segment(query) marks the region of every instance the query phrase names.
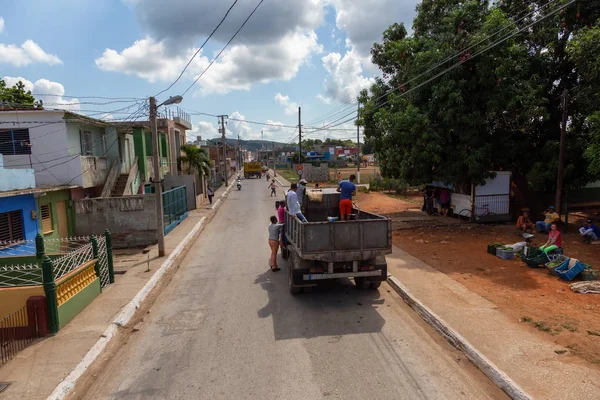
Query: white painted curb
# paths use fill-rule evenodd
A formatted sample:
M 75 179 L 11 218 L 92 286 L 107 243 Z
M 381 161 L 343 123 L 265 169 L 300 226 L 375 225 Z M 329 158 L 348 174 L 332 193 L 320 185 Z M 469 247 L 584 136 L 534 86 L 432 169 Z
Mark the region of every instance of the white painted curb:
M 388 275 L 387 281 L 392 287 L 412 309 L 416 311 L 423 319 L 437 331 L 453 346 L 464 353 L 470 361 L 474 363 L 479 369 L 513 400 L 531 400 L 532 398 L 515 382 L 506 374 L 475 348 L 462 336 L 451 328 L 445 321 L 426 306 L 419 300 L 395 277 Z
M 69 393 L 73 390 L 77 382 L 94 361 L 97 359 L 118 331 L 118 328 L 126 325 L 130 320 L 140 305 L 165 274 L 173 265 L 177 257 L 203 226 L 207 218 L 203 216 L 200 220 L 173 251 L 145 285 L 138 292 L 131 301 L 122 308 L 113 322 L 109 325 L 100 338 L 65 379 L 63 379 L 47 399 L 50 400 L 61 400 L 66 398 Z M 210 209 L 217 210 L 223 202 L 220 198 Z M 234 183 L 231 184 L 224 194 L 227 194 Z

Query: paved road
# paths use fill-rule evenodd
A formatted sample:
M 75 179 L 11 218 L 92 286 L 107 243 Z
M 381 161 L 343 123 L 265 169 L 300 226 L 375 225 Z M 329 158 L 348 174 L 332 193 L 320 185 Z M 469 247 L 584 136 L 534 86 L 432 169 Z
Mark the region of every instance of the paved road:
M 143 325 L 118 352 L 81 397 L 87 399 L 282 399 L 296 400 L 333 399 L 505 399 L 505 395 L 495 388 L 460 355 L 453 350 L 414 314 L 385 284 L 377 291 L 357 291 L 350 281 L 335 282 L 312 293 L 292 297 L 287 290 L 285 271 L 274 273 L 268 269 L 269 250 L 266 239 L 267 218 L 274 213 L 274 198 L 269 198 L 265 180 L 243 180 L 243 191 L 233 191 L 213 221 L 201 235 L 171 282 L 158 297 Z

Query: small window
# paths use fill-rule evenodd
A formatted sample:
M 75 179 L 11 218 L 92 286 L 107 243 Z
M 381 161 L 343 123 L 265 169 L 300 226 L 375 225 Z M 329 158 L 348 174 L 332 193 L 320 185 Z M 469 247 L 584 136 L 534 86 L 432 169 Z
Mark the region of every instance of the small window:
M 22 210 L 17 210 L 13 211 L 0 213 L 0 241 L 20 241 L 25 239 L 23 225 L 23 219 Z
M 54 229 L 53 228 L 52 215 L 51 211 L 51 207 L 48 203 L 47 205 L 41 205 L 41 210 L 42 232 L 45 234 L 52 233 Z
M 81 153 L 83 155 L 88 155 L 86 156 L 92 155 L 92 135 L 90 131 L 80 131 Z
M 31 145 L 29 133 L 29 129 L 14 129 L 12 130 L 0 130 L 0 153 L 3 155 L 26 155 L 31 154 Z

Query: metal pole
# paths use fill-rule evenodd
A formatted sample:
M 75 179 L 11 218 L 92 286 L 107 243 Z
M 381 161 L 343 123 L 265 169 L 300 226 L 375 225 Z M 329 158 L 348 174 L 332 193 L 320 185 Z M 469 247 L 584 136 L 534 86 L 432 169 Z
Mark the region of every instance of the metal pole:
M 557 186 L 555 207 L 558 214 L 560 215 L 562 207 L 561 208 L 563 186 L 564 164 L 565 153 L 566 143 L 566 126 L 568 115 L 568 103 L 569 93 L 566 88 L 563 93 L 563 105 L 562 122 L 560 142 L 559 156 L 558 165 Z
M 224 118 L 228 116 L 225 115 L 221 115 L 217 116 L 221 119 L 221 128 L 223 147 L 224 169 L 225 185 L 228 186 L 228 180 L 226 160 L 227 160 L 226 151 L 227 147 L 226 142 L 226 136 L 225 123 Z
M 277 176 L 276 169 L 276 164 L 277 160 L 275 156 L 275 147 L 274 142 L 272 142 L 273 150 L 273 169 L 275 178 Z
M 360 145 L 359 130 L 359 126 L 357 123 L 357 181 L 359 185 L 360 183 L 360 168 L 362 160 L 360 156 Z M 360 102 L 358 102 L 357 111 L 357 119 L 359 115 L 360 106 Z
M 301 143 L 302 139 L 301 120 L 301 107 L 298 107 L 298 119 L 299 139 L 299 157 L 298 164 L 301 165 L 302 163 L 302 158 L 301 160 L 302 154 L 302 145 Z
M 155 188 L 155 199 L 156 207 L 157 227 L 158 257 L 165 257 L 164 225 L 163 222 L 163 209 L 160 162 L 159 141 L 159 137 L 157 129 L 157 109 L 155 97 L 149 97 L 150 111 L 150 124 L 152 135 L 152 144 L 154 156 L 153 162 L 154 166 L 154 174 L 153 181 Z

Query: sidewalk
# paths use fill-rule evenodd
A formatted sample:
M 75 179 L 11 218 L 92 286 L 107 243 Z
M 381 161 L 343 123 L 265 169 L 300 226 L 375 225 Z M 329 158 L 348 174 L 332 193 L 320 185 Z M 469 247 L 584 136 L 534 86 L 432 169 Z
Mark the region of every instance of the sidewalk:
M 189 216 L 178 226 L 165 237 L 166 256 L 158 259 L 158 250 L 156 245 L 151 246 L 149 254 L 143 254 L 142 249 L 132 249 L 114 250 L 115 283 L 105 288 L 101 295 L 97 298 L 71 322 L 55 336 L 49 336 L 28 347 L 0 369 L 0 382 L 10 383 L 9 387 L 0 394 L 0 399 L 42 400 L 47 398 L 65 377 L 67 377 L 96 343 L 124 306 L 128 304 L 145 285 L 173 251 L 201 220 L 205 217 L 204 226 L 208 223 L 218 208 L 205 204 L 200 208 L 189 212 Z M 223 186 L 215 194 L 213 204 L 225 197 L 227 188 Z M 175 267 L 183 257 L 178 257 L 174 264 Z
M 505 315 L 491 302 L 472 292 L 456 281 L 394 246 L 392 254 L 387 256 L 388 273 L 397 278 L 408 290 L 411 294 L 432 311 L 448 326 L 463 337 L 479 352 L 513 380 L 534 399 L 598 399 L 600 391 L 600 371 L 584 364 L 575 357 L 571 357 L 568 350 L 558 345 L 553 345 L 529 330 L 517 320 L 510 319 Z M 561 355 L 554 351 L 567 351 Z

